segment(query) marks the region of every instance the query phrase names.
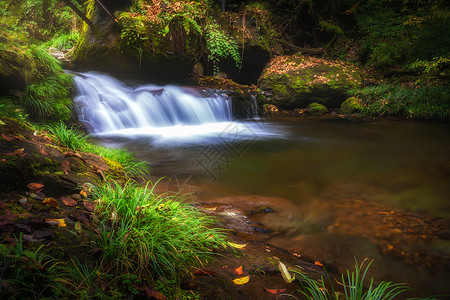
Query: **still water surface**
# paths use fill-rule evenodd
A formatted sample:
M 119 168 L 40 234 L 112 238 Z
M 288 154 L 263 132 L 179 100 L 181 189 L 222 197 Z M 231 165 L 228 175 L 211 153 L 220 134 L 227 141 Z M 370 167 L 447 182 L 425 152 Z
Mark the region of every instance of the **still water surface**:
M 133 138 L 119 137 L 98 138 L 106 146 L 125 147 L 135 152 L 138 158 L 151 163 L 152 175 L 156 178 L 161 176 L 189 178 L 195 187 L 199 202 L 217 198 L 242 195 L 255 195 L 284 198 L 299 208 L 300 213 L 295 216 L 296 222 L 289 221 L 290 230 L 271 237 L 265 241 L 291 250 L 313 259 L 317 259 L 336 266 L 336 271 L 341 271 L 353 265 L 355 256 L 360 262 L 366 257 L 376 260 L 371 273 L 379 279 L 410 283 L 421 291 L 433 286 L 445 287 L 448 270 L 439 272 L 405 263 L 400 259 L 382 253 L 373 242 L 365 238 L 364 231 L 360 234 L 335 233 L 329 230 L 331 216 L 336 203 L 350 198 L 380 205 L 388 209 L 402 209 L 422 214 L 450 219 L 450 125 L 446 123 L 426 123 L 409 121 L 383 120 L 359 122 L 332 120 L 281 118 L 257 125 L 258 131 L 268 134 L 248 134 L 242 139 L 233 138 L 233 130 L 228 130 L 226 138 L 211 136 L 193 143 L 162 143 L 150 137 L 141 136 Z M 424 243 L 424 247 L 435 247 L 436 254 L 448 263 L 450 259 L 450 242 L 442 238 L 437 246 Z

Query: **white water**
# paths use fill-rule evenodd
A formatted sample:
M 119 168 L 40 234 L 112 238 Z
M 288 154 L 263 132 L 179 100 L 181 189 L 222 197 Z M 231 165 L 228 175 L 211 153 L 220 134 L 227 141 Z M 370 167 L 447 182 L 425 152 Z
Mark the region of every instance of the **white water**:
M 90 72 L 80 74 L 75 76 L 77 95 L 74 100 L 80 121 L 84 123 L 96 136 L 115 136 L 133 138 L 151 137 L 154 142 L 182 142 L 202 142 L 205 138 L 238 139 L 243 139 L 273 136 L 275 132 L 268 132 L 267 126 L 259 122 L 238 122 L 233 120 L 231 99 L 226 95 L 218 92 L 211 96 L 202 96 L 194 91 L 174 86 L 166 86 L 144 85 L 137 87 L 130 87 L 108 75 Z M 254 106 L 250 109 L 255 111 Z

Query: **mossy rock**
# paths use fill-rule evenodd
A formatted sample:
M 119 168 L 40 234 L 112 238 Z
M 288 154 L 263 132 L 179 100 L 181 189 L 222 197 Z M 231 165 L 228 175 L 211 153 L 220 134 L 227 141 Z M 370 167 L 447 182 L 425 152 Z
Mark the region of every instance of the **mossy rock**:
M 326 114 L 328 111 L 328 109 L 323 105 L 319 103 L 313 102 L 308 105 L 305 111 L 306 114 L 313 116 L 320 116 Z
M 168 32 L 162 33 L 166 28 L 159 28 L 145 17 L 134 13 L 116 11 L 115 14 L 119 21 L 118 25 L 110 19 L 94 0 L 88 0 L 86 14 L 94 25 L 94 29 L 84 24 L 80 34 L 80 38 L 73 52 L 72 61 L 75 68 L 79 70 L 94 70 L 107 72 L 121 78 L 136 78 L 159 83 L 168 82 L 178 82 L 186 80 L 203 52 L 201 37 L 193 31 L 187 33 L 183 26 L 182 20 L 173 20 L 167 28 Z M 133 31 L 139 29 L 139 34 Z
M 363 107 L 363 104 L 361 100 L 355 97 L 350 97 L 341 104 L 340 108 L 342 113 L 345 114 L 350 114 L 362 112 L 361 111 Z
M 355 66 L 342 62 L 310 57 L 298 53 L 290 56 L 279 56 L 272 59 L 266 67 L 262 75 L 258 81 L 258 86 L 272 101 L 276 105 L 283 109 L 305 108 L 311 101 L 316 102 L 331 108 L 338 108 L 343 101 L 347 98 L 346 94 L 348 90 L 359 86 L 362 80 L 361 75 Z

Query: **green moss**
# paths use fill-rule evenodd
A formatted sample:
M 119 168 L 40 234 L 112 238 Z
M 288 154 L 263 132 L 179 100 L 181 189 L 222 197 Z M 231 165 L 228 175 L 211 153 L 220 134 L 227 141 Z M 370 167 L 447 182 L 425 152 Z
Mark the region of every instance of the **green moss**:
M 327 113 L 328 112 L 327 108 L 324 105 L 314 102 L 308 105 L 305 111 L 308 115 L 316 116 L 320 116 Z
M 351 97 L 349 98 L 341 104 L 340 108 L 343 114 L 349 114 L 361 112 L 362 108 L 363 110 L 363 105 L 361 100 L 355 97 Z

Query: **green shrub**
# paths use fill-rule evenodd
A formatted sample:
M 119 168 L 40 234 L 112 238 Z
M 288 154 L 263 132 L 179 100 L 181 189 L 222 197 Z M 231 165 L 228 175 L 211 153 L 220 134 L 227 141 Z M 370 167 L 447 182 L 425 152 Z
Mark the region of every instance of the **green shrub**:
M 54 36 L 51 40 L 46 43 L 45 44 L 46 47 L 51 47 L 56 49 L 60 51 L 62 50 L 71 49 L 74 47 L 79 39 L 79 33 L 77 32 L 72 32 L 68 34 L 58 35 Z

